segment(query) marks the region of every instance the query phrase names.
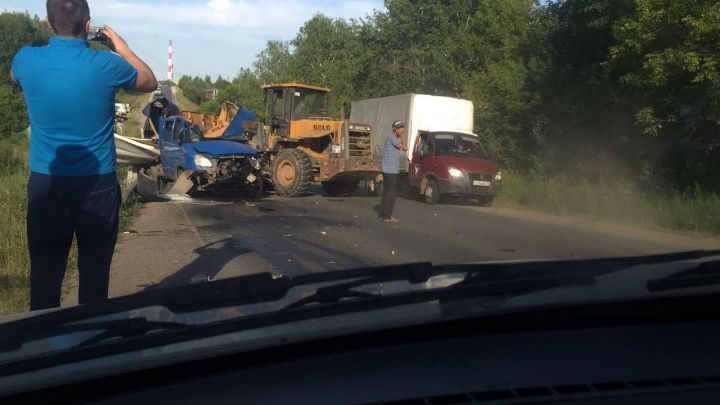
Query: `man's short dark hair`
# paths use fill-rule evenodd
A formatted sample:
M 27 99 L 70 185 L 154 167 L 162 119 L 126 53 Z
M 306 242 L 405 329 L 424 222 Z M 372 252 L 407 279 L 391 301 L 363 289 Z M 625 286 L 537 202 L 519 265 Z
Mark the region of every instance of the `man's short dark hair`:
M 56 35 L 67 36 L 77 36 L 83 32 L 86 23 L 90 18 L 89 6 L 86 0 L 47 0 L 46 6 L 48 19 Z

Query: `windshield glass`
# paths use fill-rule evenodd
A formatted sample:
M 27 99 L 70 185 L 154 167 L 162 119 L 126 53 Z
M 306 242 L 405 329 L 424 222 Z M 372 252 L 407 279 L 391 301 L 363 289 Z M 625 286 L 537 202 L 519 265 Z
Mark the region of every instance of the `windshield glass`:
M 456 134 L 449 134 L 435 134 L 433 137 L 436 147 L 437 155 L 442 156 L 478 157 L 476 158 L 488 159 L 488 154 L 480 141 L 476 136 Z
M 300 88 L 295 90 L 295 96 L 293 102 L 294 107 L 293 111 L 296 116 L 323 116 L 328 114 L 329 94 L 323 92 Z
M 624 258 L 720 248 L 720 31 L 718 1 L 580 0 L 527 1 L 347 0 L 317 2 L 290 0 L 87 1 L 73 0 L 48 10 L 46 1 L 3 0 L 0 9 L 0 263 L 0 316 L 39 318 L 41 326 L 11 328 L 11 336 L 26 330 L 38 341 L 33 350 L 55 350 L 59 340 L 40 335 L 54 330 L 52 317 L 37 316 L 42 310 L 91 319 L 143 319 L 143 300 L 162 310 L 151 317 L 156 322 L 201 323 L 274 314 L 312 314 L 318 308 L 363 308 L 375 314 L 302 320 L 332 335 L 351 326 L 370 327 L 378 319 L 418 319 L 524 309 L 556 303 L 571 306 L 598 300 L 696 294 L 700 279 L 706 292 L 720 292 L 702 256 L 619 267 L 633 270 L 598 275 L 593 258 L 622 263 Z M 394 308 L 373 306 L 462 282 L 485 282 L 459 302 L 449 291 Z M 139 321 L 111 330 L 89 346 L 135 339 L 149 326 Z M 489 264 L 482 272 L 424 273 L 444 266 Z M 669 278 L 674 271 L 695 266 L 703 271 L 689 278 Z M 576 263 L 553 273 L 545 261 Z M 320 286 L 352 282 L 354 287 L 318 291 Z M 178 325 L 150 324 L 169 334 Z M 6 318 L 0 320 L 0 346 L 5 336 Z M 353 273 L 359 269 L 376 271 L 371 276 Z M 405 274 L 397 268 L 421 266 Z M 229 280 L 246 280 L 220 289 Z

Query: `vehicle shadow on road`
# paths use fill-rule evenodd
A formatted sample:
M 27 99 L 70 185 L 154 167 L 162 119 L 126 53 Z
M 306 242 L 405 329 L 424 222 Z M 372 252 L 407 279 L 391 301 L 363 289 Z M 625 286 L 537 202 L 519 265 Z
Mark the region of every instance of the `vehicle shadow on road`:
M 437 205 L 460 206 L 471 206 L 478 207 L 482 206 L 478 203 L 478 198 L 460 197 L 455 197 L 443 196 L 440 201 Z M 398 198 L 401 198 L 405 200 L 410 201 L 421 203 L 430 206 L 430 205 L 425 203 L 424 197 L 420 195 L 416 192 L 408 191 L 398 192 Z
M 443 197 L 439 204 L 444 205 L 463 206 L 467 206 L 482 207 L 479 203 L 477 198 L 473 198 L 451 197 Z
M 252 250 L 244 247 L 238 246 L 233 238 L 227 238 L 204 245 L 195 250 L 198 255 L 198 257 L 184 267 L 157 283 L 145 287 L 145 291 L 210 281 L 214 279 L 227 263 L 239 256 L 253 252 Z

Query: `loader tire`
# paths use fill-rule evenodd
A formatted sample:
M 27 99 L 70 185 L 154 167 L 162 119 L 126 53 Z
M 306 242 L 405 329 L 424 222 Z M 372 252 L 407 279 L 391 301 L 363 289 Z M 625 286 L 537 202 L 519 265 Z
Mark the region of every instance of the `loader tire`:
M 275 156 L 272 175 L 274 188 L 277 195 L 283 197 L 294 197 L 301 196 L 308 190 L 313 179 L 313 167 L 310 158 L 302 151 L 295 149 L 284 149 Z

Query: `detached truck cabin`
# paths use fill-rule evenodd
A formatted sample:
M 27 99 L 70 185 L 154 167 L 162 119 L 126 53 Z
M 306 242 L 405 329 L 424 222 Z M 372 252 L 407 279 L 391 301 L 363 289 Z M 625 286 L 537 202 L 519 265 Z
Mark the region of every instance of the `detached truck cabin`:
M 411 190 L 422 195 L 429 204 L 438 203 L 442 195 L 452 195 L 477 199 L 480 205 L 490 205 L 501 186 L 501 176 L 496 163 L 489 155 L 477 135 L 473 133 L 474 119 L 474 109 L 471 101 L 448 97 L 414 94 L 405 94 L 394 96 L 362 100 L 352 102 L 351 120 L 368 123 L 372 129 L 371 139 L 374 155 L 381 156 L 386 136 L 392 136 L 391 124 L 396 120 L 404 121 L 408 144 L 407 159 L 401 163 L 401 171 Z

